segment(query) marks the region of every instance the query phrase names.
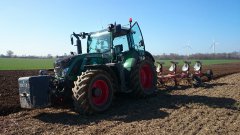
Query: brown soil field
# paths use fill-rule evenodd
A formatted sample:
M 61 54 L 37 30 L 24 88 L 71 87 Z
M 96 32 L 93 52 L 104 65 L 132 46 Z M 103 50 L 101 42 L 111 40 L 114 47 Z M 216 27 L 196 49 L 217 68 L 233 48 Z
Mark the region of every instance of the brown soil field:
M 18 90 L 18 78 L 26 76 L 38 75 L 38 71 L 34 70 L 36 71 L 0 71 L 0 109 L 0 116 L 3 115 L 7 115 L 7 114 L 20 111 L 19 95 Z
M 90 116 L 79 115 L 73 111 L 71 107 L 54 107 L 42 109 L 28 110 L 20 109 L 18 90 L 18 84 L 17 80 L 19 77 L 26 76 L 36 75 L 39 71 L 0 71 L 0 134 L 240 134 L 240 72 L 240 63 L 231 63 L 233 64 L 213 65 L 204 67 L 204 70 L 211 69 L 213 70 L 215 79 L 213 81 L 205 83 L 204 86 L 198 88 L 182 87 L 177 89 L 169 90 L 162 89 L 156 92 L 154 96 L 144 99 L 136 99 L 124 94 L 116 96 L 116 97 L 112 105 L 107 111 L 102 114 L 97 114 Z

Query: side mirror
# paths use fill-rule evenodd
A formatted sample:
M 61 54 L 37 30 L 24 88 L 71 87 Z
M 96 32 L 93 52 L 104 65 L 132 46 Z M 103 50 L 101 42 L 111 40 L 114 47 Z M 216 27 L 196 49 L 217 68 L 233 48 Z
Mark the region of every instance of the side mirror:
M 73 45 L 74 44 L 73 37 L 71 37 L 71 44 Z
M 144 41 L 142 40 L 139 41 L 139 46 L 144 46 Z

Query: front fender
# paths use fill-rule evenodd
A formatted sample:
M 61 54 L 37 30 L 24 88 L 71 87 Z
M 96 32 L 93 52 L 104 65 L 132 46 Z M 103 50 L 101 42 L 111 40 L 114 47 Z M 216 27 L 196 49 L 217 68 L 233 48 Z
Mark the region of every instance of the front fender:
M 139 56 L 137 52 L 135 51 L 130 51 L 125 54 L 124 55 L 123 67 L 129 71 L 131 70 L 131 68 L 135 66 L 139 58 Z

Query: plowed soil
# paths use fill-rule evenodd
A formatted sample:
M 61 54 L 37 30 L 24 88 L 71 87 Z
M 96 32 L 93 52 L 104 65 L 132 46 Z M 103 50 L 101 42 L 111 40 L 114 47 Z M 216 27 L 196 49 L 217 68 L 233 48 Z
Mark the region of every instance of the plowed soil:
M 0 115 L 7 115 L 7 114 L 20 111 L 19 99 L 18 86 L 18 78 L 26 76 L 38 75 L 38 71 L 34 70 L 36 71 L 0 71 Z
M 80 115 L 74 112 L 71 107 L 68 108 L 54 107 L 42 109 L 28 110 L 20 109 L 19 103 L 18 86 L 17 78 L 24 76 L 36 75 L 38 71 L 0 71 L 0 134 L 240 134 L 240 72 L 240 63 L 231 63 L 233 64 L 215 65 L 204 67 L 204 70 L 209 69 L 213 69 L 215 80 L 205 83 L 204 86 L 197 88 L 184 87 L 172 90 L 161 89 L 152 97 L 145 99 L 135 99 L 127 95 L 118 95 L 115 99 L 109 110 L 102 114 L 98 114 L 91 116 L 86 116 Z

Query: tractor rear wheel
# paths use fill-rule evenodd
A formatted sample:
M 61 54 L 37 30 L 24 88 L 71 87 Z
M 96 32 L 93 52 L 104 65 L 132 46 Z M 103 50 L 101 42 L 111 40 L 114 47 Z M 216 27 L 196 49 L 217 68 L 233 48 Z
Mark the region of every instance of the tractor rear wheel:
M 87 70 L 86 72 L 82 73 L 82 75 L 78 77 L 77 81 L 74 82 L 74 88 L 72 89 L 73 93 L 73 97 L 75 109 L 77 112 L 85 114 L 99 113 L 104 111 L 109 108 L 113 98 L 114 88 L 113 84 L 114 85 L 112 77 L 105 71 L 101 70 Z
M 145 60 L 138 62 L 132 69 L 130 76 L 130 86 L 132 90 L 132 92 L 135 96 L 140 97 L 145 97 L 151 95 L 155 91 L 157 82 L 157 75 L 153 61 L 149 60 L 150 59 L 145 59 Z

